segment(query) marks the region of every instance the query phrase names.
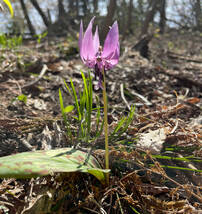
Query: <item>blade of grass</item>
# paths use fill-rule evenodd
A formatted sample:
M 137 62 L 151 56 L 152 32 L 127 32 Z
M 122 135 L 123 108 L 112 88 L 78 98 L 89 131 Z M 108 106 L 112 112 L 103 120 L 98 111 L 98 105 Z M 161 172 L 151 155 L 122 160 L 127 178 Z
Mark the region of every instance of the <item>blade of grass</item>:
M 96 111 L 97 109 L 96 117 L 96 137 L 98 137 L 97 134 L 99 133 L 98 129 L 99 131 L 99 125 L 101 120 L 100 117 L 100 111 L 101 113 L 100 108 L 101 110 L 100 105 L 99 97 L 97 95 L 96 97 Z
M 72 141 L 72 135 L 69 125 L 65 111 L 64 105 L 63 102 L 62 94 L 60 88 L 59 91 L 59 99 L 62 116 L 65 124 L 65 126 L 67 130 L 68 135 L 71 139 Z
M 86 119 L 87 127 L 87 141 L 89 140 L 91 127 L 91 121 L 92 105 L 92 81 L 89 73 L 89 76 L 88 83 L 85 76 L 83 72 L 81 72 L 82 77 L 84 85 L 84 89 L 86 94 L 86 107 L 87 115 Z
M 111 135 L 110 137 L 113 137 L 121 128 L 125 122 L 127 118 L 128 117 L 122 117 L 120 121 L 118 123 Z
M 118 124 L 115 129 L 112 133 L 110 137 L 111 140 L 113 140 L 113 138 L 119 138 L 128 128 L 128 127 L 131 123 L 132 122 L 135 110 L 135 106 L 133 106 L 130 111 L 128 117 L 123 117 Z
M 156 155 L 152 155 L 152 157 L 154 157 L 158 159 L 169 159 L 181 161 L 192 162 L 202 162 L 202 160 L 191 157 L 192 158 L 186 157 L 181 158 L 179 157 L 172 157 L 168 156 Z
M 80 122 L 81 118 L 81 114 L 79 106 L 79 104 L 76 92 L 72 79 L 71 78 L 70 82 L 72 90 L 75 103 L 75 105 L 76 107 L 79 120 Z
M 181 170 L 192 171 L 201 173 L 202 171 L 202 170 L 188 168 L 182 167 L 173 166 L 165 165 L 160 165 L 160 167 L 165 168 L 176 169 Z M 155 166 L 155 164 L 148 164 L 151 166 Z
M 73 95 L 69 87 L 65 81 L 64 79 L 64 83 L 69 93 L 72 97 L 73 99 Z

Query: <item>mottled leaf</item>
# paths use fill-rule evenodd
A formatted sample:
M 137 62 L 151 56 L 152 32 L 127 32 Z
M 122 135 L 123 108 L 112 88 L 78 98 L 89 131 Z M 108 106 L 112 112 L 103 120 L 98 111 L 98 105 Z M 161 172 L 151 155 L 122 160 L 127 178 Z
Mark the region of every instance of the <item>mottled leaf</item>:
M 56 172 L 85 172 L 89 173 L 93 175 L 103 183 L 105 179 L 105 173 L 110 171 L 102 169 L 96 159 L 91 155 L 82 151 L 70 148 L 61 148 L 61 149 L 42 151 L 26 152 L 8 156 L 2 157 L 0 159 L 0 178 L 11 178 L 9 177 L 17 178 L 28 178 L 42 176 L 51 175 Z

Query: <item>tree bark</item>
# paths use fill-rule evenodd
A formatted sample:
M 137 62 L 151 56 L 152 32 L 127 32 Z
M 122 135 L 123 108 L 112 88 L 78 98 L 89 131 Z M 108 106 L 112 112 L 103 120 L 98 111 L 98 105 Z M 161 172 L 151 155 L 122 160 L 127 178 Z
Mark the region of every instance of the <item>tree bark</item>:
M 63 2 L 63 0 L 58 0 L 58 19 L 62 19 L 64 17 L 65 13 Z
M 98 0 L 93 0 L 93 12 L 95 15 L 98 11 Z
M 38 3 L 37 0 L 30 0 L 32 4 L 41 16 L 43 21 L 47 28 L 49 26 L 50 24 L 50 23 L 44 12 L 43 12 Z
M 27 22 L 28 27 L 31 34 L 31 35 L 35 35 L 36 34 L 34 26 L 33 26 L 28 14 L 26 6 L 24 0 L 20 0 L 21 7 L 23 11 L 25 18 Z
M 154 16 L 157 10 L 157 7 L 159 3 L 162 0 L 155 0 L 151 1 L 151 3 L 145 17 L 145 20 L 143 21 L 142 30 L 141 28 L 141 33 L 140 37 L 148 33 L 149 23 L 153 21 Z
M 166 0 L 161 0 L 159 9 L 160 15 L 160 21 L 159 23 L 160 33 L 163 34 L 165 30 L 166 20 Z
M 87 8 L 88 2 L 88 0 L 82 0 L 83 6 L 83 10 L 84 16 L 87 16 L 88 12 L 88 6 Z
M 128 18 L 127 22 L 128 30 L 129 33 L 133 33 L 131 32 L 133 31 L 131 27 L 132 22 L 132 18 L 133 4 L 133 0 L 130 0 L 129 5 L 128 14 Z
M 197 30 L 202 31 L 202 12 L 200 0 L 196 0 L 195 5 L 195 14 L 196 24 Z
M 116 6 L 116 0 L 110 0 L 109 3 L 107 11 L 107 14 L 105 18 L 102 26 L 103 26 L 102 32 L 101 35 L 101 41 L 104 41 L 104 39 L 106 36 L 109 30 L 109 26 L 111 26 L 113 22 L 113 19 L 115 12 L 117 4 Z
M 79 16 L 79 0 L 76 0 L 76 15 L 78 19 Z

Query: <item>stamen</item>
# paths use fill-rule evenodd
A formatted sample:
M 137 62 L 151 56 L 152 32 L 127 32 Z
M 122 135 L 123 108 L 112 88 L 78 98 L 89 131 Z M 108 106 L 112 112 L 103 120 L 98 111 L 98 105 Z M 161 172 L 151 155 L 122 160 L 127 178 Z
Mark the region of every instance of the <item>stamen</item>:
M 101 53 L 103 49 L 102 46 L 99 46 L 99 52 Z

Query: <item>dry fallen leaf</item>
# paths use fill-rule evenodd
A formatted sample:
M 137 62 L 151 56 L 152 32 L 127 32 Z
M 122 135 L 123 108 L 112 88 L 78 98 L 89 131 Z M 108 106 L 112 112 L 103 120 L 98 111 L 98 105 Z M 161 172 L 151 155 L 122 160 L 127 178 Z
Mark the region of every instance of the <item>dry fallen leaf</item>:
M 144 150 L 148 150 L 153 154 L 159 154 L 163 146 L 163 144 L 166 138 L 166 134 L 168 130 L 168 127 L 164 127 L 166 128 L 161 128 L 157 130 L 152 131 L 151 129 L 148 133 L 145 133 L 141 134 L 137 143 L 137 147 L 138 147 Z

